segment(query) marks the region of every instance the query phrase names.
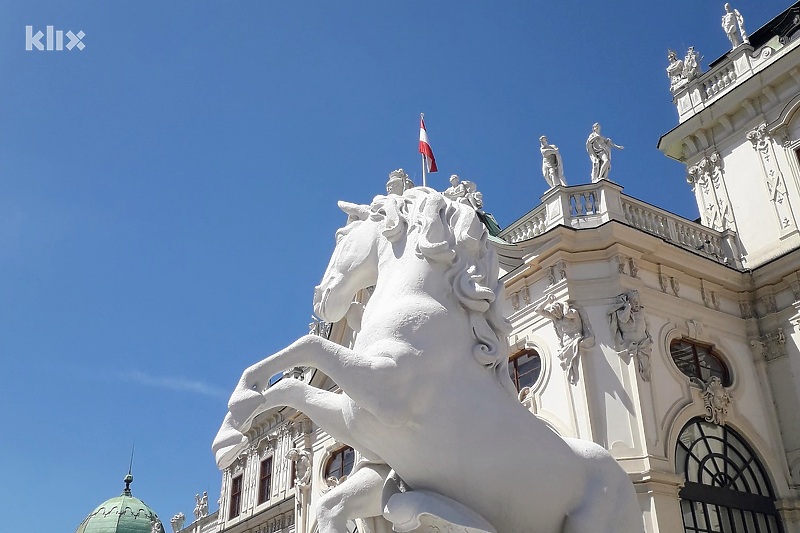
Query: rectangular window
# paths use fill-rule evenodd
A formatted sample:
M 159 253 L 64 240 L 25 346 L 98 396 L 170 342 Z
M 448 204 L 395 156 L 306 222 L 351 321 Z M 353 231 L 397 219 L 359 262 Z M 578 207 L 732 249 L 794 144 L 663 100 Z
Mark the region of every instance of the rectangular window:
M 270 499 L 272 468 L 272 457 L 269 457 L 261 462 L 259 482 L 259 494 L 258 503 L 260 504 L 265 502 Z
M 229 513 L 228 519 L 236 518 L 240 513 L 241 507 L 242 485 L 242 476 L 240 475 L 232 479 Z

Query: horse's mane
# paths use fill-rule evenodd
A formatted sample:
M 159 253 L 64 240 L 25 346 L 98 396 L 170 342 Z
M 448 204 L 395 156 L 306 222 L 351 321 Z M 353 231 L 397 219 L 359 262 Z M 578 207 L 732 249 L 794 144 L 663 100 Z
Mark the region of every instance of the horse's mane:
M 503 285 L 499 278 L 499 267 L 494 249 L 488 243 L 488 233 L 473 207 L 446 199 L 441 193 L 426 187 L 414 187 L 400 195 L 376 196 L 370 206 L 370 219 L 384 221 L 383 235 L 392 242 L 415 230 L 419 231 L 416 252 L 430 262 L 448 265 L 447 277 L 459 302 L 468 313 L 472 332 L 476 339 L 473 355 L 480 364 L 494 371 L 500 383 L 516 397 L 516 392 L 508 374 L 508 349 L 507 336 L 510 331 L 510 323 L 501 315 L 500 304 Z

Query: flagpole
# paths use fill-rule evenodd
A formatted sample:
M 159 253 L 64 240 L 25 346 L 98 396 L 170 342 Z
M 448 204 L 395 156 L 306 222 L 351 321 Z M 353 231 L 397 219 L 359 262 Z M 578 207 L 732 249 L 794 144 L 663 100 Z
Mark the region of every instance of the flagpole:
M 422 166 L 422 175 L 423 187 L 426 187 L 426 166 L 425 153 L 421 154 Z M 425 120 L 424 119 L 424 113 L 420 113 L 421 121 Z

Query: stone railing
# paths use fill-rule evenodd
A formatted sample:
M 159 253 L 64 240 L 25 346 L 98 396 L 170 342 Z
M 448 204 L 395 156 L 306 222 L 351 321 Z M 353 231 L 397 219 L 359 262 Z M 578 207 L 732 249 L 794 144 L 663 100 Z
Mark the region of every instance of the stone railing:
M 514 243 L 529 239 L 546 232 L 546 204 L 541 204 L 503 230 L 502 230 L 499 236 L 508 242 Z
M 628 196 L 622 195 L 621 202 L 625 222 L 631 226 L 651 234 L 661 237 L 670 242 L 725 264 L 736 265 L 736 258 L 722 233 L 692 221 L 687 220 Z
M 713 97 L 727 87 L 733 84 L 737 77 L 735 63 L 725 63 L 718 68 L 710 71 L 701 77 L 702 92 L 706 99 Z
M 606 179 L 597 183 L 570 187 L 556 187 L 546 192 L 542 199 L 542 203 L 502 231 L 498 236 L 509 243 L 516 243 L 533 238 L 559 225 L 577 228 L 592 228 L 613 219 L 721 263 L 737 267 L 741 265 L 734 232 L 730 231 L 720 232 L 683 218 L 623 194 L 620 186 Z
M 753 48 L 749 45 L 740 45 L 710 70 L 684 85 L 673 94 L 674 101 L 677 107 L 680 121 L 684 120 L 708 106 L 719 95 L 729 87 L 743 81 L 753 75 Z

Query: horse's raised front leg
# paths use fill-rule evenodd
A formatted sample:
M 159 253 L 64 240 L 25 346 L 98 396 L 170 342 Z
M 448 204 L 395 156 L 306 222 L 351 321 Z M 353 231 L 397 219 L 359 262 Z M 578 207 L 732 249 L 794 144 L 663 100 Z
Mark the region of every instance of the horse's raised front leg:
M 337 394 L 314 387 L 297 379 L 285 378 L 261 394 L 262 403 L 253 413 L 253 417 L 259 413 L 271 408 L 285 406 L 294 408 L 306 415 L 336 440 L 347 444 L 360 450 L 364 456 L 373 461 L 380 462 L 380 457 L 369 452 L 347 426 L 343 414 L 348 408 L 349 398 L 343 394 Z M 211 447 L 218 459 L 230 453 L 236 453 L 238 447 L 243 441 L 242 433 L 232 426 L 230 417 L 226 417 Z M 370 416 L 368 412 L 361 416 Z
M 390 471 L 389 467 L 384 464 L 367 463 L 361 465 L 343 482 L 322 496 L 316 506 L 316 511 L 319 533 L 347 533 L 347 521 L 358 518 L 368 518 L 382 515 L 381 496 L 384 482 Z
M 255 413 L 263 406 L 264 400 L 262 393 L 271 377 L 289 368 L 300 366 L 309 366 L 317 368 L 330 377 L 351 397 L 356 404 L 388 423 L 393 423 L 393 413 L 386 412 L 386 390 L 397 391 L 402 374 L 396 371 L 396 364 L 393 358 L 361 354 L 316 335 L 307 335 L 286 348 L 246 369 L 229 401 L 232 426 L 245 432 Z

